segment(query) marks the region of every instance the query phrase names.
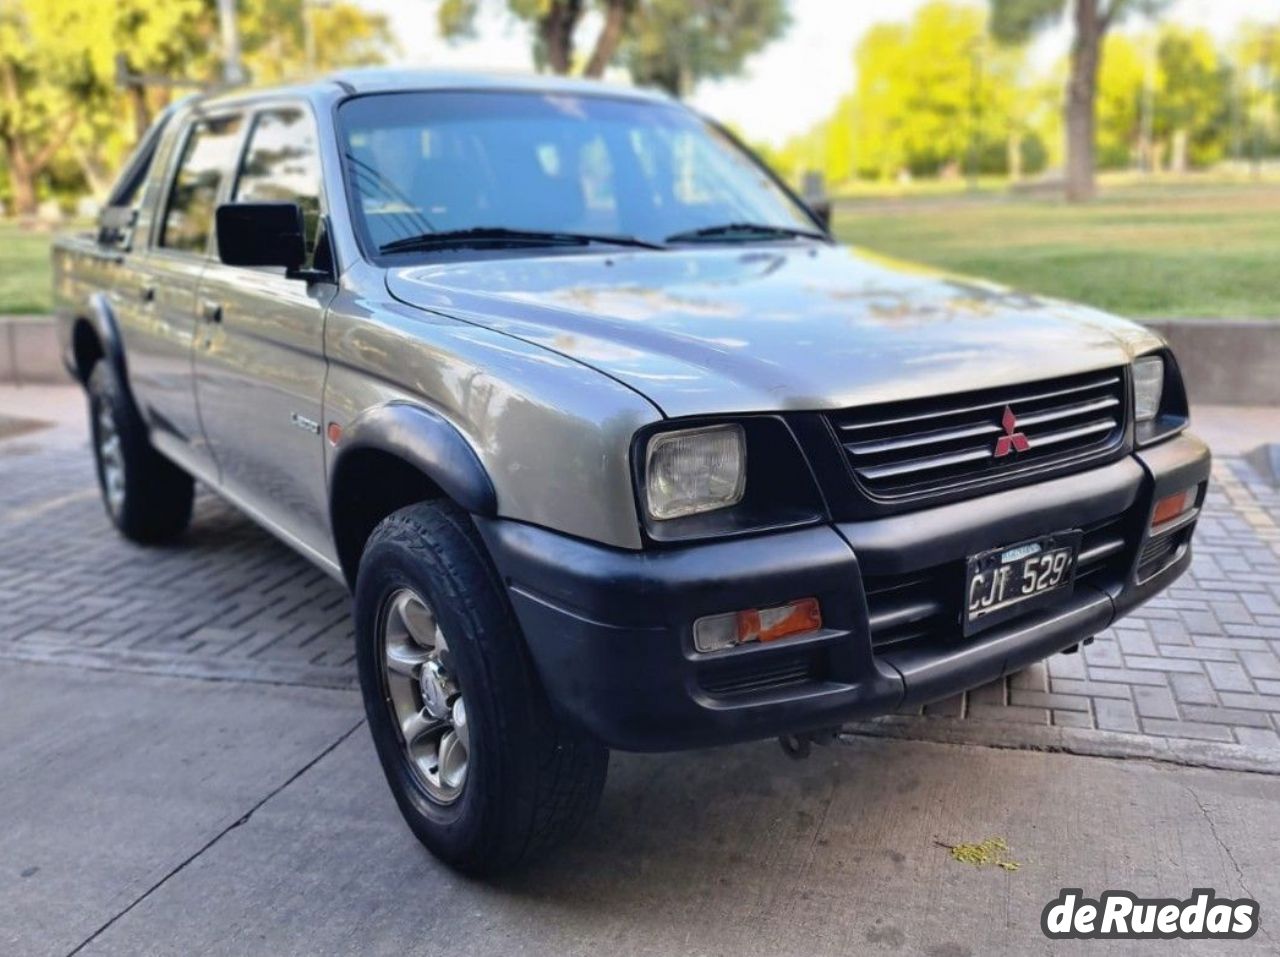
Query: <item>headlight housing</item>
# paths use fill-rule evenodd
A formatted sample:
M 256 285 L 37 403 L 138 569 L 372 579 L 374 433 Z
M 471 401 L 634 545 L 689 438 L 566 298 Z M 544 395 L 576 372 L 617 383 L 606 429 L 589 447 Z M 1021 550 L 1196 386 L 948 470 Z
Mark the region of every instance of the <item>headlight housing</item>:
M 1176 358 L 1167 348 L 1133 359 L 1131 371 L 1135 444 L 1140 448 L 1162 441 L 1184 430 L 1189 425 L 1189 410 L 1185 387 Z
M 746 440 L 743 428 L 738 423 L 658 433 L 649 439 L 645 457 L 645 506 L 651 519 L 663 521 L 731 507 L 743 500 L 746 484 Z
M 1164 388 L 1165 370 L 1163 357 L 1157 355 L 1144 357 L 1134 360 L 1132 370 L 1135 418 L 1138 423 L 1148 422 L 1154 419 L 1160 413 Z

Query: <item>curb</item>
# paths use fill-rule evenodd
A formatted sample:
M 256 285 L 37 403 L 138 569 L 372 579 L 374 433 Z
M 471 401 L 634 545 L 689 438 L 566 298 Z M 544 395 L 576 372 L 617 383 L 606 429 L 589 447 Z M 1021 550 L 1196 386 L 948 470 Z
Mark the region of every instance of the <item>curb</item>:
M 1177 359 L 1192 404 L 1253 405 L 1280 406 L 1280 320 L 1236 320 L 1177 319 L 1173 320 L 1144 320 L 1143 324 L 1167 339 Z
M 1178 360 L 1192 404 L 1250 405 L 1280 406 L 1280 325 L 1280 320 L 1233 320 L 1185 319 L 1181 320 L 1147 320 L 1144 324 L 1168 340 Z M 56 324 L 49 316 L 0 316 L 0 383 L 32 384 L 65 383 L 69 379 L 61 361 Z
M 955 721 L 950 719 L 894 715 L 879 719 L 850 723 L 841 728 L 841 734 L 1018 750 L 1030 750 L 1117 759 L 1136 759 L 1192 767 L 1275 775 L 1280 773 L 1280 751 L 1268 751 L 1243 745 L 1168 738 L 1154 738 L 1146 735 L 1059 726 L 1008 723 L 973 720 Z

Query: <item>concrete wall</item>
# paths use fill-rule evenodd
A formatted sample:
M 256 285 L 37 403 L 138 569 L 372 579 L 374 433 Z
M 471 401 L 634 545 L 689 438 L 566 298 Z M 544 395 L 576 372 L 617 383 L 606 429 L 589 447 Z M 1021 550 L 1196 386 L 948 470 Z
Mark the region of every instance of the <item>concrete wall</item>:
M 1170 341 L 1185 376 L 1192 403 L 1259 405 L 1280 406 L 1280 321 L 1174 320 L 1147 323 Z M 53 322 L 45 317 L 0 317 L 0 382 L 57 383 L 70 381 L 61 363 Z
M 47 316 L 0 316 L 0 382 L 26 384 L 64 383 L 70 381 L 61 361 L 54 323 Z
M 1192 403 L 1280 406 L 1280 320 L 1169 320 L 1146 323 L 1168 339 L 1181 368 Z

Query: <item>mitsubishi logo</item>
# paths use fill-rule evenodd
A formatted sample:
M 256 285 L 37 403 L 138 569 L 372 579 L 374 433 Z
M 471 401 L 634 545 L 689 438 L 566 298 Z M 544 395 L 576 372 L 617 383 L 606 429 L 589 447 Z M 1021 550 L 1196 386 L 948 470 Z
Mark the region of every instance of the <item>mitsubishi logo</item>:
M 1025 452 L 1029 450 L 1030 444 L 1025 434 L 1017 430 L 1017 419 L 1010 406 L 1005 406 L 1002 418 L 1002 425 L 1006 434 L 999 437 L 992 456 L 997 459 L 1006 457 L 1014 451 Z

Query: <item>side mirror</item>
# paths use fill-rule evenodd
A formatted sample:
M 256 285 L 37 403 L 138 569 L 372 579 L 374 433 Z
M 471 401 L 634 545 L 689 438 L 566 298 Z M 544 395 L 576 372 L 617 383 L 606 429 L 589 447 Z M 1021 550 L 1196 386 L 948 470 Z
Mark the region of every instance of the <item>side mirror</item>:
M 809 210 L 825 231 L 830 233 L 833 207 L 830 199 L 821 199 L 808 202 Z
M 216 211 L 216 229 L 219 257 L 224 264 L 236 266 L 267 266 L 284 267 L 290 275 L 300 270 L 306 259 L 303 213 L 300 207 L 293 203 L 237 203 L 220 205 Z

